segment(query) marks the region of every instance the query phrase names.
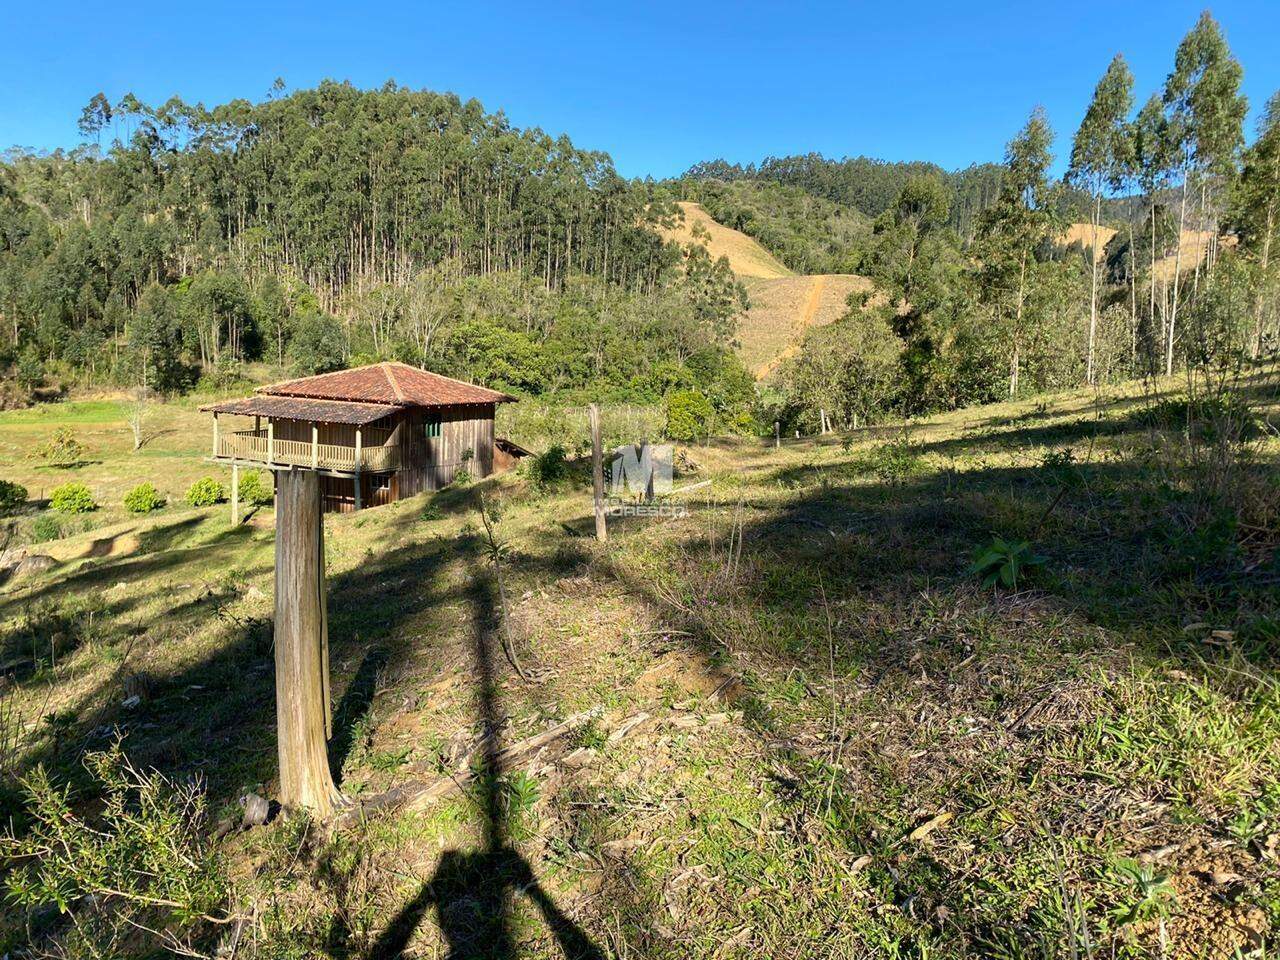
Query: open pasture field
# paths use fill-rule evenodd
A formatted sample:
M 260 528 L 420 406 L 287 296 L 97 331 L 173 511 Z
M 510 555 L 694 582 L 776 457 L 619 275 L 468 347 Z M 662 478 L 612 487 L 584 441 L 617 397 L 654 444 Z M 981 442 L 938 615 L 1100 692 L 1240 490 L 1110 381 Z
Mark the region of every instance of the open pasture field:
M 1075 393 L 783 445 L 746 440 L 680 448 L 676 486 L 703 480 L 685 519 L 616 521 L 607 546 L 591 541 L 589 483 L 581 462 L 560 479 L 528 469 L 364 512 L 325 518 L 335 711 L 330 761 L 354 812 L 334 824 L 284 817 L 241 831 L 241 798 L 272 795 L 275 759 L 271 616 L 273 532 L 269 507 L 233 530 L 226 505 L 196 510 L 179 504 L 186 485 L 206 472 L 207 422 L 189 406 L 156 406 L 156 437 L 136 453 L 118 404 L 75 402 L 0 416 L 6 475 L 36 492 L 66 477 L 85 481 L 104 506 L 67 538 L 27 547 L 55 558 L 50 570 L 11 578 L 0 588 L 6 820 L 30 830 L 32 805 L 20 782 L 40 765 L 93 823 L 103 790 L 82 761 L 116 743 L 135 767 L 199 786 L 207 813 L 183 853 L 202 886 L 169 879 L 163 901 L 203 890 L 199 917 L 180 923 L 164 904 L 142 904 L 134 918 L 178 930 L 183 945 L 207 954 L 233 943 L 238 956 L 803 957 L 1234 957 L 1272 951 L 1280 918 L 1280 579 L 1273 397 L 1257 384 L 1247 472 L 1253 503 L 1236 526 L 1220 521 L 1183 450 L 1175 409 L 1126 390 Z M 9 901 L 2 908 L 5 950 L 33 943 L 79 956 L 107 922 Z M 970 562 L 995 536 L 1029 545 L 1015 586 L 984 586 Z M 55 470 L 25 458 L 57 426 L 69 426 L 86 449 L 83 464 Z M 151 478 L 171 502 L 140 520 L 118 506 L 125 488 Z M 501 547 L 496 571 L 477 507 L 483 497 Z M 125 926 L 116 948 L 156 942 L 149 932 Z M 506 654 L 504 623 L 527 680 Z

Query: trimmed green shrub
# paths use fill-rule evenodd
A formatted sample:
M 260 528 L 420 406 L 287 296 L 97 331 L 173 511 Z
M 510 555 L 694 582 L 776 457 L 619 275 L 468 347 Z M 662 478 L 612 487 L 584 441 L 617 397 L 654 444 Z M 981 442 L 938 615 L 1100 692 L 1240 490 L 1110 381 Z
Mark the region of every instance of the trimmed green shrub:
M 131 489 L 125 496 L 123 502 L 125 507 L 130 513 L 139 514 L 147 513 L 161 508 L 165 502 L 163 497 L 151 482 L 144 482 Z
M 265 474 L 260 471 L 251 471 L 241 477 L 239 487 L 239 496 L 242 503 L 251 506 L 264 506 L 272 503 L 274 496 L 273 486 Z
M 14 510 L 26 503 L 28 496 L 28 492 L 26 488 L 15 482 L 0 480 L 0 513 L 6 513 Z
M 43 513 L 36 518 L 31 529 L 31 538 L 33 543 L 41 543 L 60 539 L 62 535 L 62 529 L 59 520 L 53 514 Z
M 69 482 L 54 488 L 50 495 L 50 506 L 55 510 L 62 513 L 73 514 L 87 513 L 97 509 L 97 505 L 88 486 L 81 482 Z
M 714 412 L 711 404 L 707 397 L 697 390 L 674 390 L 667 394 L 665 401 L 666 423 L 665 433 L 667 438 L 680 441 L 692 441 L 707 434 L 709 424 Z
M 227 497 L 226 487 L 212 476 L 205 476 L 192 483 L 185 493 L 184 499 L 187 504 L 194 507 L 200 507 L 211 506 L 224 501 Z

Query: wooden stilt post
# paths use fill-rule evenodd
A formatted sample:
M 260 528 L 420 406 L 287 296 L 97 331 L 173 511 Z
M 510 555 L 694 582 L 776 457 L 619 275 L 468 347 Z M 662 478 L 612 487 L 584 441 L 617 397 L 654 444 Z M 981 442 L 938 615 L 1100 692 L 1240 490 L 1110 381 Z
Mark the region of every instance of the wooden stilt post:
M 362 507 L 361 484 L 362 435 L 361 426 L 357 426 L 355 430 L 355 457 L 354 500 L 355 510 L 359 511 Z
M 603 456 L 599 411 L 596 405 L 592 404 L 589 408 L 590 427 L 592 442 L 592 463 L 593 493 L 596 539 L 600 542 L 607 542 L 607 528 L 604 504 Z
M 231 502 L 232 526 L 238 526 L 240 522 L 239 497 L 239 469 L 238 462 L 233 460 L 232 469 Z
M 213 432 L 212 455 L 215 459 L 218 455 L 219 439 L 219 423 L 218 412 L 213 412 Z
M 651 468 L 645 479 L 644 501 L 647 503 L 652 502 L 654 498 L 654 476 Z M 643 463 L 646 460 L 652 465 L 652 456 L 648 439 L 646 439 L 642 442 L 641 449 L 641 457 Z M 648 457 L 646 459 L 646 453 L 648 453 Z
M 331 727 L 328 711 L 327 646 L 323 554 L 323 534 L 318 474 L 305 470 L 289 470 L 277 475 L 275 614 L 275 652 L 280 801 L 285 808 L 303 808 L 320 817 L 328 816 L 343 801 L 330 775 L 325 738 Z
M 775 437 L 775 449 L 780 449 L 780 421 L 775 421 L 774 427 Z

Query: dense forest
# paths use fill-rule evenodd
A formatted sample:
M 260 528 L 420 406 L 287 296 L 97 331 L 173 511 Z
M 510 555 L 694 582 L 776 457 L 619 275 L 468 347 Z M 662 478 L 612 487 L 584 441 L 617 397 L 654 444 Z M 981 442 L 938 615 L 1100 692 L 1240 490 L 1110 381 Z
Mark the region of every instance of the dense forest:
M 316 89 L 208 109 L 174 100 L 153 108 L 128 95 L 114 105 L 98 94 L 85 109 L 79 125 L 88 142 L 72 153 L 10 153 L 0 165 L 0 311 L 6 332 L 5 359 L 27 387 L 54 375 L 90 383 L 142 384 L 165 390 L 185 388 L 199 377 L 226 381 L 247 361 L 262 359 L 306 373 L 382 357 L 400 358 L 522 392 L 562 392 L 592 382 L 608 392 L 648 397 L 687 376 L 683 363 L 701 351 L 725 355 L 744 296 L 725 266 L 663 242 L 645 223 L 671 213 L 642 185 L 620 179 L 608 158 L 535 130 L 518 130 L 474 101 L 389 85 L 375 92 L 327 82 Z
M 871 219 L 888 210 L 907 182 L 922 177 L 938 179 L 947 185 L 954 199 L 949 212 L 949 222 L 958 233 L 971 240 L 977 215 L 993 202 L 999 190 L 1002 168 L 994 164 L 977 164 L 956 172 L 947 172 L 935 164 L 921 161 L 893 162 L 863 157 L 834 160 L 813 153 L 779 158 L 770 157 L 758 164 L 731 164 L 721 159 L 695 164 L 684 176 L 685 180 L 734 182 L 749 181 L 779 184 L 800 189 L 812 195 L 852 209 Z
M 175 99 L 153 108 L 128 95 L 113 104 L 99 94 L 83 109 L 81 148 L 45 154 L 9 151 L 0 167 L 0 360 L 22 392 L 55 382 L 178 390 L 233 382 L 251 360 L 303 374 L 381 358 L 400 359 L 526 395 L 653 402 L 692 391 L 712 400 L 719 423 L 816 425 L 820 408 L 841 423 L 1173 371 L 1211 356 L 1257 359 L 1276 349 L 1280 181 L 1280 101 L 1270 101 L 1251 144 L 1246 136 L 1242 70 L 1208 13 L 1179 45 L 1168 81 L 1136 110 L 1132 77 L 1121 56 L 1109 66 L 1071 143 L 1065 180 L 1050 178 L 1055 138 L 1048 117 L 1038 109 L 1007 145 L 1005 161 L 948 173 L 934 164 L 792 156 L 744 167 L 712 160 L 664 183 L 623 180 L 608 157 L 534 129 L 519 130 L 473 101 L 393 85 L 366 91 L 341 83 L 207 108 Z M 717 221 L 752 235 L 797 273 L 860 273 L 876 284 L 837 325 L 813 332 L 771 386 L 757 392 L 733 352 L 735 330 L 749 300 L 725 261 L 663 239 L 652 227 L 678 215 L 677 200 L 698 200 Z

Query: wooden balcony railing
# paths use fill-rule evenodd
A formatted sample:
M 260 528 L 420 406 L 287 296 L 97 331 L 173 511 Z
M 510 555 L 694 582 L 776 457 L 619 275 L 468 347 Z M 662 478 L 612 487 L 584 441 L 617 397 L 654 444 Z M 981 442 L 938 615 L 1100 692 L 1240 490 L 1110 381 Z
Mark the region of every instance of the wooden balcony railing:
M 354 446 L 318 443 L 304 441 L 272 439 L 266 430 L 218 433 L 216 457 L 263 463 L 291 465 L 349 472 L 357 471 L 357 451 Z M 359 452 L 358 469 L 362 472 L 390 472 L 399 468 L 401 451 L 399 444 L 385 442 L 391 431 L 370 431 L 382 443 L 362 444 Z

